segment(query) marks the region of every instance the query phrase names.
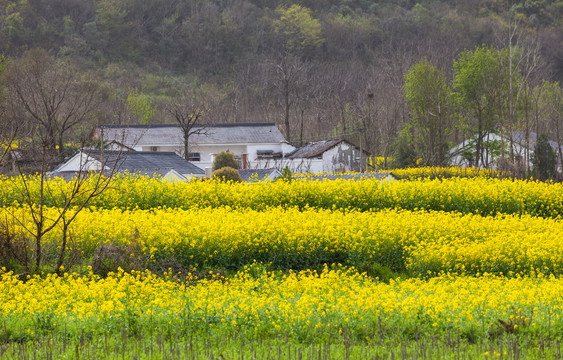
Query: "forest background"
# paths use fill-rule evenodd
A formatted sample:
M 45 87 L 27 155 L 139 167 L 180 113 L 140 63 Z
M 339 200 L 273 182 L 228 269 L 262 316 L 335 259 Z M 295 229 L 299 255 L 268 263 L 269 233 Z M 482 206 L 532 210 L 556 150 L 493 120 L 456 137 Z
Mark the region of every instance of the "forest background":
M 417 160 L 424 165 L 446 165 L 450 149 L 464 139 L 473 139 L 475 146 L 468 158 L 478 166 L 483 146 L 499 146 L 484 141 L 489 132 L 512 134 L 519 130 L 528 140 L 532 132 L 563 143 L 561 82 L 563 78 L 563 1 L 536 0 L 507 1 L 503 0 L 426 1 L 306 0 L 295 3 L 267 0 L 0 0 L 0 51 L 2 55 L 1 129 L 3 139 L 11 139 L 17 129 L 16 142 L 20 148 L 50 149 L 62 158 L 74 151 L 74 144 L 85 143 L 97 124 L 135 124 L 176 123 L 175 110 L 182 108 L 186 115 L 197 113 L 200 123 L 253 122 L 275 122 L 292 144 L 343 137 L 377 155 L 399 159 L 406 165 Z M 520 161 L 507 152 L 507 167 L 513 167 Z

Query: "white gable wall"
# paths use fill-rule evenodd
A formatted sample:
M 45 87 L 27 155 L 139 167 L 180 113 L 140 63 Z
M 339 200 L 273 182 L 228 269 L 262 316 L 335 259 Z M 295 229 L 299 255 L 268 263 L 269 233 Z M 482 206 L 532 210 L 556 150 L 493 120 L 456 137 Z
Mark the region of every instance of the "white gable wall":
M 323 172 L 327 172 L 331 173 L 336 172 L 360 171 L 360 151 L 352 145 L 345 142 L 342 142 L 323 153 L 322 156 Z
M 70 171 L 74 172 L 83 171 L 99 171 L 102 167 L 100 162 L 90 157 L 86 153 L 80 152 L 75 155 L 69 160 L 61 165 L 56 171 L 61 172 Z

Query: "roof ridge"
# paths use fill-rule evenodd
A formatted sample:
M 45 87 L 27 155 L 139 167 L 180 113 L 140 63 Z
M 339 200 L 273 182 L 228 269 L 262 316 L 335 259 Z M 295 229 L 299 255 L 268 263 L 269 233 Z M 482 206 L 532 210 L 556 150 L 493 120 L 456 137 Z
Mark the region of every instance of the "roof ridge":
M 101 124 L 96 127 L 101 128 L 147 128 L 145 129 L 154 128 L 179 127 L 179 124 L 130 124 L 126 125 L 114 124 Z M 275 123 L 217 123 L 213 124 L 196 124 L 195 127 L 240 127 L 238 126 L 252 127 L 275 126 Z

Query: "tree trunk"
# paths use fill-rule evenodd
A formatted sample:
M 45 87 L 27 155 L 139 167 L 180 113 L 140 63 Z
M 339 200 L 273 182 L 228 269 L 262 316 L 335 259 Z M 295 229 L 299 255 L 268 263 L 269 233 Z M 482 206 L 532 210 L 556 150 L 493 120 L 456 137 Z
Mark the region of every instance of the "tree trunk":
M 185 160 L 189 161 L 189 137 L 188 133 L 189 129 L 187 132 L 184 128 L 184 156 Z
M 478 134 L 475 152 L 475 167 L 478 168 L 479 166 L 479 160 L 481 156 L 481 146 L 483 134 L 483 129 L 482 118 L 481 114 L 482 114 L 481 110 L 479 108 L 478 117 Z
M 286 137 L 288 141 L 291 141 L 290 130 L 290 100 L 289 85 L 286 81 L 285 87 L 284 98 L 285 103 L 284 116 L 284 120 Z

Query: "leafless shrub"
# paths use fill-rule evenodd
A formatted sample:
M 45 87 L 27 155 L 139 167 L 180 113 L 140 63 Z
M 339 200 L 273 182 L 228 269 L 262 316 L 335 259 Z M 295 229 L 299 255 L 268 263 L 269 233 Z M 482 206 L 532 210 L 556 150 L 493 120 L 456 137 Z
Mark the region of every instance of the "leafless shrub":
M 137 228 L 132 235 L 128 244 L 102 244 L 98 246 L 94 254 L 90 265 L 91 265 L 93 273 L 105 277 L 110 272 L 117 272 L 118 268 L 120 268 L 127 272 L 134 271 L 141 271 L 146 268 L 147 256 L 142 252 L 142 248 L 139 241 L 140 236 Z

